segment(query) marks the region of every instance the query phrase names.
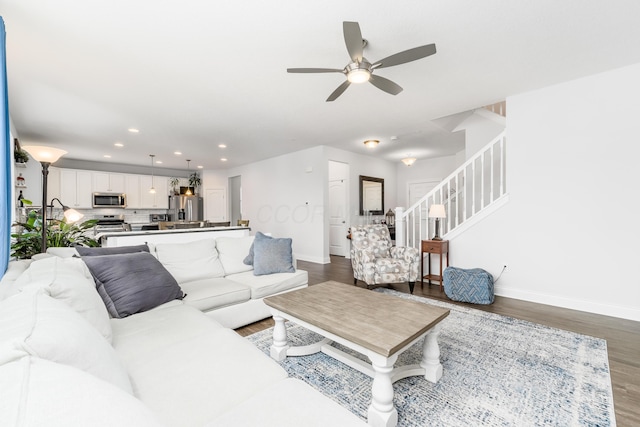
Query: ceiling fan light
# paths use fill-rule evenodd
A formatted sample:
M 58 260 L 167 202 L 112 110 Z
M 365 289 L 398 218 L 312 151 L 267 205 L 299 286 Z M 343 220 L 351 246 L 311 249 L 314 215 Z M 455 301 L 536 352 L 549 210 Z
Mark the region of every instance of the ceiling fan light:
M 371 74 L 369 70 L 360 68 L 361 69 L 355 69 L 348 72 L 347 77 L 348 81 L 352 83 L 362 83 L 367 82 L 370 78 Z
M 379 140 L 372 139 L 364 141 L 364 145 L 368 148 L 372 149 L 376 147 L 379 143 Z
M 414 157 L 406 157 L 408 158 L 403 158 L 401 161 L 407 166 L 412 166 L 415 162 L 417 159 Z

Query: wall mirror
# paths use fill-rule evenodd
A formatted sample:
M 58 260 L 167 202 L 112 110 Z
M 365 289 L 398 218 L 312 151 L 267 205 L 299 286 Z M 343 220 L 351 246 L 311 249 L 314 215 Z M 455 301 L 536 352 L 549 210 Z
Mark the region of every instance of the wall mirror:
M 360 215 L 364 215 L 368 213 L 374 215 L 384 215 L 384 179 L 365 176 L 360 175 L 359 182 Z

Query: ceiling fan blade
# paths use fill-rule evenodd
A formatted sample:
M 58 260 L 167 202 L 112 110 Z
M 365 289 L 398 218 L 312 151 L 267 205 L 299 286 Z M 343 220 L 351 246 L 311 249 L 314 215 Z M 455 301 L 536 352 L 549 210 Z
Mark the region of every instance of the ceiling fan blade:
M 335 100 L 336 99 L 348 88 L 351 83 L 348 80 L 344 80 L 346 81 L 340 85 L 326 100 L 326 102 L 330 102 Z
M 287 71 L 289 73 L 322 73 L 341 72 L 342 74 L 343 70 L 342 69 L 338 69 L 316 68 L 288 68 Z
M 378 88 L 390 94 L 396 95 L 404 89 L 392 81 L 383 77 L 379 76 L 371 75 L 369 81 L 372 84 Z
M 348 52 L 352 60 L 358 62 L 362 61 L 364 44 L 360 28 L 358 22 L 343 21 L 343 30 L 345 42 Z
M 429 44 L 400 52 L 375 62 L 372 68 L 385 68 L 413 61 L 432 55 L 436 53 L 436 48 L 435 44 Z

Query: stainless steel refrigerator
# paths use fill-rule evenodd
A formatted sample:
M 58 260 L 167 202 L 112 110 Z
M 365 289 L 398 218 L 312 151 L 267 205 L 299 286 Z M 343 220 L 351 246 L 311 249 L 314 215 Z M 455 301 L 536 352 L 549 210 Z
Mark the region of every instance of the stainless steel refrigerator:
M 200 221 L 204 220 L 203 213 L 203 197 L 195 196 L 177 195 L 179 196 L 169 196 L 169 213 L 172 221 Z

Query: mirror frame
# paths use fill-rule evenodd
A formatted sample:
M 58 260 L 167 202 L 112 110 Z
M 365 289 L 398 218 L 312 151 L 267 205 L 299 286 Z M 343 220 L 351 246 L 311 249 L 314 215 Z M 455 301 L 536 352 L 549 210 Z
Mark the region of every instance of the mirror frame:
M 361 216 L 365 215 L 363 207 L 363 201 L 364 183 L 365 181 L 372 182 L 381 183 L 381 210 L 372 210 L 368 212 L 373 215 L 384 215 L 384 179 L 360 175 L 359 178 L 359 208 Z

